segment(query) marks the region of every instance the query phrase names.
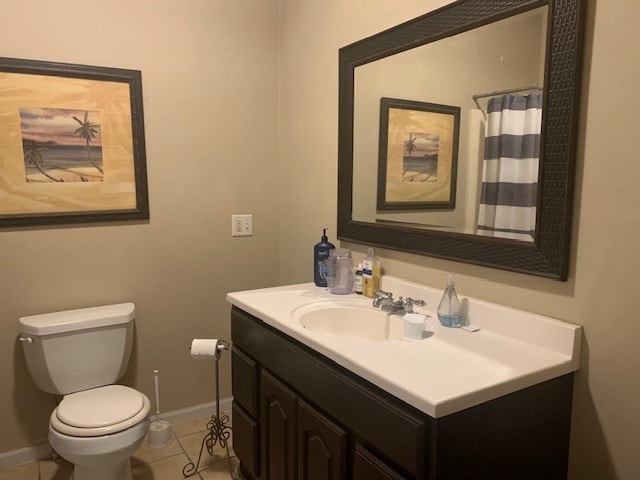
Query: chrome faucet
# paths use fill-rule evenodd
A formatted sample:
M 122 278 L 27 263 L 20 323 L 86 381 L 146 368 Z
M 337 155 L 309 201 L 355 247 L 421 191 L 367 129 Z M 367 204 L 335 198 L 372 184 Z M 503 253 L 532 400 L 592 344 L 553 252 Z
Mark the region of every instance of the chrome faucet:
M 383 291 L 384 290 L 376 290 L 375 293 L 376 296 L 373 300 L 373 307 L 375 308 L 379 308 L 384 304 L 389 303 L 387 302 L 393 301 L 393 297 L 392 293 Z
M 413 313 L 413 309 L 414 305 L 422 306 L 426 305 L 426 302 L 422 300 L 416 300 L 409 298 L 405 299 L 401 296 L 395 301 L 392 293 L 381 290 L 376 290 L 376 296 L 374 299 L 372 304 L 374 308 L 379 308 L 382 310 L 398 315 L 403 315 L 406 313 Z

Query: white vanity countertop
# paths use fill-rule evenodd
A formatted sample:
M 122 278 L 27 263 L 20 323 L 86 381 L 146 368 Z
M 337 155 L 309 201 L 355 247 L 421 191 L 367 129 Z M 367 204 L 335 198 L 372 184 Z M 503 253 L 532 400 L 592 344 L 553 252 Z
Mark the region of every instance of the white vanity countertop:
M 371 306 L 371 299 L 358 295 L 332 295 L 327 290 L 310 283 L 228 293 L 227 301 L 299 341 L 388 392 L 435 418 L 447 415 L 577 370 L 579 366 L 581 327 L 557 320 L 459 295 L 468 308 L 470 324 L 480 327 L 479 331 L 469 332 L 459 328 L 448 328 L 440 326 L 435 313 L 443 291 L 384 275 L 381 289 L 394 293 L 394 299 L 400 296 L 426 300 L 426 307 L 414 309 L 428 315 L 426 330 L 434 333 L 430 337 L 417 341 L 402 339 L 380 342 L 370 342 L 348 337 L 330 337 L 307 330 L 293 319 L 293 311 L 316 302 L 342 300 L 355 300 Z

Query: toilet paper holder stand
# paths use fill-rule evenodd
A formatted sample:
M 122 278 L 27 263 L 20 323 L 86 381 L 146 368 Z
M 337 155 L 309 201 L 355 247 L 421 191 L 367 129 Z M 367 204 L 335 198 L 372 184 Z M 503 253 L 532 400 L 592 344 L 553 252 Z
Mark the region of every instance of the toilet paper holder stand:
M 229 449 L 229 440 L 231 435 L 232 427 L 228 425 L 230 420 L 228 415 L 220 415 L 219 380 L 219 361 L 223 350 L 229 350 L 229 343 L 223 340 L 218 340 L 214 357 L 215 361 L 215 398 L 216 402 L 215 411 L 215 415 L 212 415 L 206 426 L 208 431 L 202 441 L 198 458 L 196 463 L 190 462 L 185 465 L 183 469 L 183 477 L 190 477 L 197 474 L 205 447 L 209 456 L 213 456 L 213 448 L 218 444 L 226 450 L 230 473 L 233 479 L 240 479 L 239 474 L 237 470 L 232 467 Z

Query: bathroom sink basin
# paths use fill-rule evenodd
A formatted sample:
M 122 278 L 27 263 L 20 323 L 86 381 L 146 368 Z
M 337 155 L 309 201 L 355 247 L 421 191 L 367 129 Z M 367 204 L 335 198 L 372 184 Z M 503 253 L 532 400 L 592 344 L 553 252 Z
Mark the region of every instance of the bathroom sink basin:
M 298 322 L 304 329 L 327 337 L 348 338 L 370 342 L 382 342 L 402 338 L 402 320 L 397 316 L 373 308 L 370 303 L 356 300 L 350 301 L 331 301 L 315 302 L 293 311 L 294 321 Z

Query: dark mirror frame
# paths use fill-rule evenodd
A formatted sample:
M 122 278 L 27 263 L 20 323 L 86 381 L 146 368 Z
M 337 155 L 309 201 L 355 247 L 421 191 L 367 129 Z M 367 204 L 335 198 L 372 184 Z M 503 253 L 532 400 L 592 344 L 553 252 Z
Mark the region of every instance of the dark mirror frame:
M 580 93 L 582 42 L 584 23 L 584 0 L 459 0 L 434 11 L 339 49 L 338 223 L 338 239 L 345 241 L 541 276 L 566 281 L 568 273 L 575 159 Z M 536 237 L 533 243 L 467 234 L 446 232 L 406 226 L 370 223 L 352 219 L 353 169 L 354 69 L 361 65 L 482 26 L 545 5 L 549 7 L 540 161 Z

